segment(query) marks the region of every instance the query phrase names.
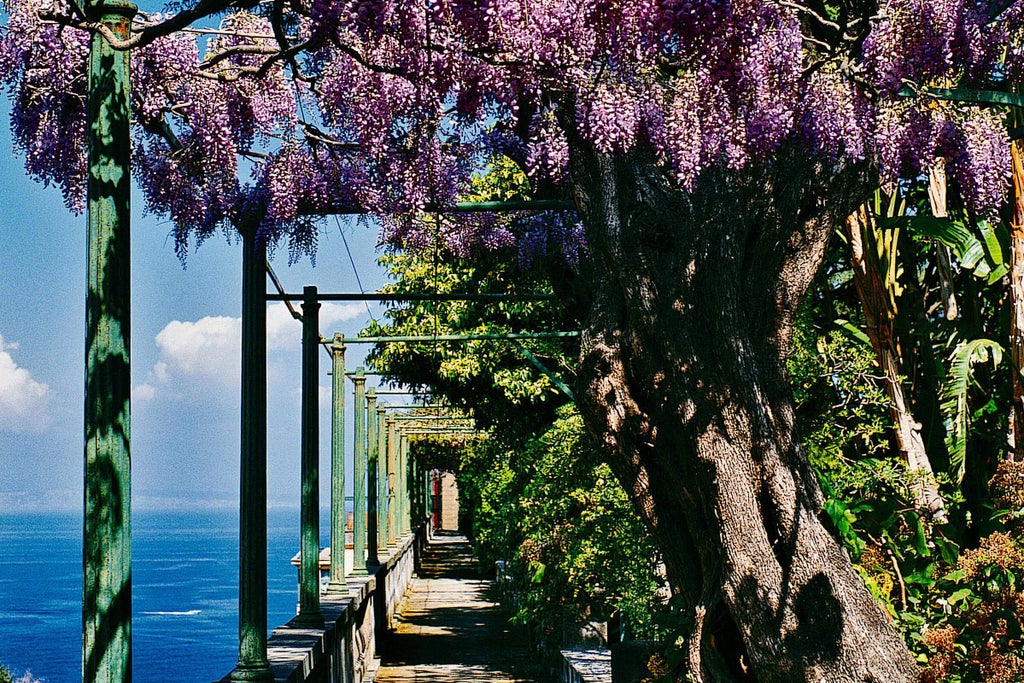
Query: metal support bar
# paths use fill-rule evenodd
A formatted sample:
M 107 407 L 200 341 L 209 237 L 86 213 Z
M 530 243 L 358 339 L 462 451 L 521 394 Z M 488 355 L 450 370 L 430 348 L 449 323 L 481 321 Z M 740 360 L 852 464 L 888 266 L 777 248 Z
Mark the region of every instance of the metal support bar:
M 417 421 L 432 422 L 461 422 L 474 421 L 475 418 L 468 416 L 455 416 L 435 414 L 418 415 L 416 414 L 396 414 L 395 418 L 403 422 Z
M 452 406 L 438 403 L 424 404 L 417 404 L 393 404 L 385 406 L 387 410 L 427 409 L 452 409 Z M 382 392 L 378 392 L 379 395 Z
M 377 398 L 375 393 L 375 389 L 371 387 L 367 392 L 366 400 L 367 404 L 367 469 L 366 473 L 367 501 L 366 566 L 379 565 L 378 550 L 378 537 L 377 510 L 378 506 L 377 485 L 378 459 L 377 419 L 378 415 L 376 407 Z
M 479 430 L 470 428 L 458 429 L 453 429 L 437 428 L 435 429 L 425 428 L 419 429 L 407 429 L 402 431 L 407 435 L 412 435 L 451 434 L 455 435 L 466 434 L 485 434 Z
M 319 398 L 319 304 L 317 300 L 316 287 L 307 286 L 303 306 L 301 426 L 301 496 L 300 513 L 301 535 L 300 558 L 299 609 L 296 621 L 304 627 L 321 628 L 325 625 L 320 606 L 319 533 L 319 478 L 318 474 L 319 418 L 318 402 Z
M 555 294 L 541 293 L 509 294 L 505 293 L 437 293 L 376 292 L 370 293 L 352 292 L 324 293 L 319 295 L 319 301 L 350 301 L 411 303 L 416 302 L 477 302 L 504 301 L 519 302 L 547 301 L 556 299 Z M 266 301 L 302 301 L 302 294 L 280 292 L 276 293 L 266 293 Z
M 452 205 L 441 205 L 429 203 L 415 212 L 420 213 L 433 213 L 450 214 L 487 212 L 502 213 L 521 211 L 552 211 L 563 212 L 576 211 L 576 204 L 570 200 L 546 199 L 529 200 L 494 201 L 486 202 L 458 202 Z M 332 207 L 327 210 L 318 209 L 314 215 L 320 216 L 327 215 L 363 215 L 371 212 L 367 207 L 356 205 L 344 205 Z M 300 207 L 300 215 L 313 215 L 304 207 Z
M 517 340 L 513 340 L 513 343 L 524 357 L 529 361 L 556 386 L 571 401 L 575 402 L 575 398 L 573 393 L 569 387 L 556 375 L 551 371 L 532 353 L 521 343 Z
M 332 360 L 332 433 L 331 444 L 332 448 L 331 471 L 331 552 L 330 577 L 327 592 L 337 594 L 348 594 L 348 589 L 345 579 L 345 546 L 346 524 L 345 495 L 345 451 L 344 447 L 345 413 L 345 346 L 341 341 L 342 335 L 337 333 L 331 346 Z
M 131 680 L 131 627 L 132 605 L 131 576 L 130 349 L 130 166 L 129 53 L 113 49 L 105 37 L 93 32 L 89 52 L 87 140 L 88 169 L 87 186 L 88 219 L 84 427 L 84 507 L 82 631 L 82 674 L 84 683 L 120 683 Z M 136 7 L 129 2 L 108 0 L 91 5 L 90 20 L 105 23 L 121 39 L 127 38 Z
M 365 574 L 367 570 L 366 550 L 367 546 L 366 534 L 367 530 L 367 457 L 366 410 L 365 377 L 361 365 L 352 379 L 355 386 L 354 417 L 354 456 L 353 489 L 354 500 L 353 521 L 353 574 Z
M 397 336 L 370 336 L 348 337 L 343 339 L 344 343 L 403 343 L 426 342 L 481 341 L 504 341 L 526 339 L 545 339 L 576 338 L 581 334 L 577 331 L 569 331 L 567 332 L 543 332 L 521 333 L 491 334 L 452 334 Z

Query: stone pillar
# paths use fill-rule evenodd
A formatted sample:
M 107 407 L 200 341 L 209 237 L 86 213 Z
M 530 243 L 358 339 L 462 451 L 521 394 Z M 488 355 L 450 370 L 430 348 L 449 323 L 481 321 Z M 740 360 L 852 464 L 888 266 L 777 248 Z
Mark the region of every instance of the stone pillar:
M 335 334 L 331 347 L 332 361 L 332 419 L 331 500 L 331 553 L 330 576 L 327 592 L 347 594 L 348 588 L 345 579 L 345 547 L 346 525 L 345 494 L 345 453 L 344 449 L 345 409 L 345 348 L 342 334 Z
M 300 554 L 299 610 L 296 622 L 304 627 L 323 628 L 324 622 L 320 607 L 319 532 L 319 408 L 319 305 L 316 286 L 306 286 L 304 290 L 303 305 L 301 428 L 301 456 L 300 471 L 301 489 L 300 512 L 301 537 Z

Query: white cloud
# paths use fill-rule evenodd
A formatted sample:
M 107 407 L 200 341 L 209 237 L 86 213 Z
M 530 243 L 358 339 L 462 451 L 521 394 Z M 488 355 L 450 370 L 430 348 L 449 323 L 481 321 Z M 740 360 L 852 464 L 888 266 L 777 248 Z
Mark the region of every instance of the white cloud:
M 268 306 L 267 317 L 267 337 L 268 351 L 298 349 L 301 345 L 302 326 L 300 321 L 296 320 L 288 309 L 283 303 Z M 328 339 L 332 338 L 337 325 L 353 320 L 365 310 L 360 304 L 342 304 L 331 302 L 326 302 L 321 305 L 319 312 L 320 333 Z M 350 335 L 355 334 L 355 329 L 346 333 Z
M 156 387 L 148 383 L 143 383 L 143 384 L 135 386 L 132 391 L 132 397 L 133 401 L 150 401 L 155 397 L 156 391 Z
M 238 382 L 240 363 L 240 340 L 241 322 L 239 318 L 218 316 L 203 318 L 195 322 L 172 321 L 156 335 L 155 341 L 160 351 L 160 359 L 154 367 L 153 374 L 157 381 L 169 382 L 176 378 L 188 378 L 211 383 L 217 386 L 232 386 Z
M 240 373 L 241 319 L 233 317 L 217 316 L 203 318 L 194 322 L 173 320 L 157 334 L 155 339 L 160 355 L 146 382 L 135 387 L 135 397 L 142 401 L 152 400 L 161 388 L 170 387 L 179 392 L 189 384 L 194 389 L 223 390 L 238 387 Z M 267 305 L 267 352 L 296 351 L 301 347 L 302 324 L 292 317 L 285 304 Z M 320 308 L 320 329 L 323 334 L 331 336 L 336 325 L 356 318 L 363 309 L 358 305 L 326 302 Z
M 0 430 L 17 433 L 38 432 L 49 426 L 51 419 L 48 408 L 49 400 L 49 387 L 45 384 L 36 381 L 28 371 L 18 366 L 9 352 L 17 349 L 18 345 L 14 343 L 5 343 L 0 335 Z

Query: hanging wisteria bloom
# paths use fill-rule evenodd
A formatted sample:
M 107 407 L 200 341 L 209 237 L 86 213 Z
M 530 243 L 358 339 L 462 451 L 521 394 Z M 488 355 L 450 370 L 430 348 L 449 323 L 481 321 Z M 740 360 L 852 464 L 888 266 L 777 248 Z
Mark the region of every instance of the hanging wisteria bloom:
M 1006 187 L 1006 159 L 995 151 L 1006 142 L 997 111 L 966 107 L 929 109 L 931 99 L 907 97 L 907 88 L 990 83 L 1020 72 L 1021 3 L 994 8 L 963 0 L 884 0 L 875 13 L 848 17 L 849 26 L 829 39 L 829 22 L 797 4 L 763 0 L 644 0 L 633 2 L 566 0 L 431 0 L 421 4 L 395 0 L 315 0 L 311 5 L 284 3 L 278 15 L 239 11 L 224 16 L 216 30 L 162 35 L 159 26 L 173 15 L 143 16 L 132 61 L 136 169 L 151 211 L 172 218 L 181 244 L 242 218 L 241 209 L 262 201 L 266 236 L 308 229 L 310 212 L 367 210 L 394 216 L 453 201 L 466 190 L 470 173 L 496 155 L 511 157 L 525 170 L 539 196 L 566 196 L 570 137 L 581 136 L 605 153 L 650 152 L 684 189 L 716 164 L 736 169 L 768 159 L 781 144 L 798 144 L 829 159 L 869 160 L 884 179 L 921 172 L 938 156 L 946 156 L 971 209 L 992 215 Z M 6 0 L 9 17 L 0 40 L 0 76 L 12 97 L 15 143 L 31 176 L 60 187 L 71 210 L 84 208 L 84 54 L 89 33 L 78 28 L 72 6 L 38 0 Z M 384 234 L 407 240 L 416 223 L 396 217 Z M 473 229 L 483 242 L 503 243 L 485 230 Z

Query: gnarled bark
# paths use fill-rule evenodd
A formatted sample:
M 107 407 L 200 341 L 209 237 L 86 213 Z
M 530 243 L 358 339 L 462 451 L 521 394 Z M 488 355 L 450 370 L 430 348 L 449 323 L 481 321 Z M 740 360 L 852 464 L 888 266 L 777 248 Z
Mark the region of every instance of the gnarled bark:
M 917 679 L 916 664 L 824 522 L 819 484 L 797 441 L 784 365 L 795 310 L 822 258 L 829 230 L 856 206 L 867 190 L 864 174 L 855 168 L 832 172 L 795 155 L 772 168 L 741 172 L 706 171 L 693 193 L 680 193 L 642 150 L 612 155 L 599 153 L 583 139 L 570 142 L 571 175 L 590 248 L 593 298 L 584 327 L 578 401 L 589 431 L 600 442 L 616 474 L 650 526 L 663 553 L 671 582 L 689 603 L 689 673 L 700 681 L 899 683 Z

